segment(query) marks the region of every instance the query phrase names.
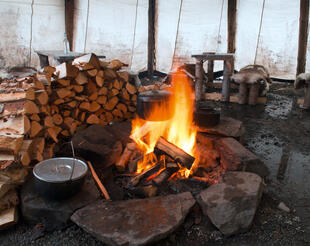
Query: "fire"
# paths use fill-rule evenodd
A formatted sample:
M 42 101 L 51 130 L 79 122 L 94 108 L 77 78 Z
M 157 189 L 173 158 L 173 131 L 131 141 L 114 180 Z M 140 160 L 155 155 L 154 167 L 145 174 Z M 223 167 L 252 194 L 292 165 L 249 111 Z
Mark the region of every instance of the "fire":
M 193 156 L 195 156 L 195 147 L 197 130 L 193 122 L 194 100 L 194 94 L 187 77 L 183 72 L 177 72 L 172 79 L 172 86 L 170 90 L 173 94 L 168 103 L 168 109 L 172 116 L 169 120 L 163 121 L 150 121 L 144 120 L 138 117 L 132 121 L 132 130 L 131 137 L 138 145 L 140 149 L 144 151 L 144 159 L 138 164 L 137 171 L 138 173 L 142 172 L 145 168 L 149 168 L 156 161 L 153 152 L 155 146 L 157 141 L 161 136 Z M 151 118 L 159 118 L 163 111 L 167 111 L 167 109 L 163 110 L 159 104 L 151 113 Z M 186 169 L 180 172 L 187 177 L 191 171 Z

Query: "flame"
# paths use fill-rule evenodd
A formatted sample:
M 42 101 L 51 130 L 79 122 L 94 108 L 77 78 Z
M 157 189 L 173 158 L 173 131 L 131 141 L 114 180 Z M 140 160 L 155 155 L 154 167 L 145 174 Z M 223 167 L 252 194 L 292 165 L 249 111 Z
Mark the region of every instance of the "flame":
M 137 172 L 139 173 L 157 162 L 155 155 L 150 155 L 153 151 L 157 141 L 161 136 L 193 156 L 195 156 L 195 147 L 197 130 L 193 122 L 194 100 L 194 92 L 186 75 L 182 72 L 178 71 L 172 78 L 172 86 L 170 90 L 173 94 L 168 103 L 168 110 L 166 104 L 164 110 L 162 105 L 156 106 L 152 112 L 150 118 L 159 118 L 162 113 L 168 111 L 172 116 L 169 120 L 163 121 L 150 121 L 144 120 L 138 117 L 132 121 L 132 130 L 131 137 L 145 153 L 143 161 L 139 162 L 137 168 Z M 181 174 L 186 177 L 190 174 L 190 170 L 184 169 L 181 170 Z

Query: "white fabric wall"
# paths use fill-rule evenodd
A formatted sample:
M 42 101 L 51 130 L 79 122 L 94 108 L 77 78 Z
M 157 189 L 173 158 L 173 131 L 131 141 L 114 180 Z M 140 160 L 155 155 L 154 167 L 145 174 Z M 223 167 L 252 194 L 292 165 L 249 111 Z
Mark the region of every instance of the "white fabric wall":
M 88 25 L 86 25 L 87 21 L 87 13 L 88 1 L 84 0 L 78 0 L 76 6 L 74 44 L 74 49 L 77 51 L 93 52 L 100 55 L 101 54 L 106 56 L 107 60 L 114 59 L 119 59 L 125 63 L 129 64 L 132 70 L 145 70 L 147 62 L 147 44 L 148 22 L 148 0 L 89 0 L 89 4 Z M 85 41 L 86 26 L 88 26 L 86 44 Z M 136 17 L 136 6 L 137 8 L 137 20 Z M 136 20 L 136 29 L 135 27 Z
M 0 0 L 0 53 L 0 67 L 5 67 L 25 65 L 38 66 L 39 62 L 38 58 L 34 51 L 35 50 L 46 49 L 63 49 L 63 36 L 65 28 L 64 21 L 64 0 L 34 0 L 33 11 L 32 40 L 32 51 L 31 64 L 29 64 L 30 60 L 31 20 L 31 0 L 18 0 L 10 1 Z

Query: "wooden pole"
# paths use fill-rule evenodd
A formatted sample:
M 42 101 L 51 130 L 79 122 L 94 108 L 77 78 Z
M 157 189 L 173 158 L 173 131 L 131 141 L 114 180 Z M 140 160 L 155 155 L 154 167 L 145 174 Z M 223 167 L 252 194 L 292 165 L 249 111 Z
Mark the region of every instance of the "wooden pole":
M 155 53 L 155 26 L 156 6 L 156 0 L 149 0 L 148 17 L 148 65 L 147 70 L 148 68 L 148 77 L 151 79 L 153 76 L 154 69 Z
M 65 29 L 69 43 L 70 47 L 70 51 L 74 50 L 73 49 L 73 37 L 74 19 L 74 0 L 65 0 Z
M 235 47 L 236 29 L 236 20 L 237 4 L 237 0 L 228 0 L 228 38 L 227 49 L 227 53 L 235 53 Z
M 296 74 L 304 73 L 305 72 L 306 58 L 307 47 L 308 31 L 309 9 L 309 0 L 300 0 L 300 8 L 299 29 L 299 37 L 298 48 L 297 69 Z

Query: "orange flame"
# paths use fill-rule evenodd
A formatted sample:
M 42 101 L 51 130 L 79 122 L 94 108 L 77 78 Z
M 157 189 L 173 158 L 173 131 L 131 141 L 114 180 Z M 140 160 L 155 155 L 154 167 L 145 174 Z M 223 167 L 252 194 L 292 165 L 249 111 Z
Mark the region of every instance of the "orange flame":
M 132 130 L 131 137 L 145 153 L 144 160 L 138 163 L 137 170 L 138 173 L 142 172 L 145 168 L 149 168 L 151 162 L 153 164 L 158 161 L 154 159 L 154 155 L 151 156 L 152 161 L 150 158 L 149 153 L 153 152 L 155 146 L 158 139 L 162 136 L 170 142 L 174 144 L 193 156 L 195 156 L 195 147 L 197 130 L 193 123 L 194 99 L 194 93 L 187 77 L 183 72 L 177 72 L 172 78 L 172 84 L 171 91 L 173 94 L 169 101 L 168 106 L 165 110 L 159 104 L 151 113 L 151 118 L 161 118 L 160 115 L 168 110 L 172 115 L 171 119 L 164 121 L 148 121 L 137 117 L 132 122 Z M 180 172 L 187 177 L 191 171 L 186 169 Z

